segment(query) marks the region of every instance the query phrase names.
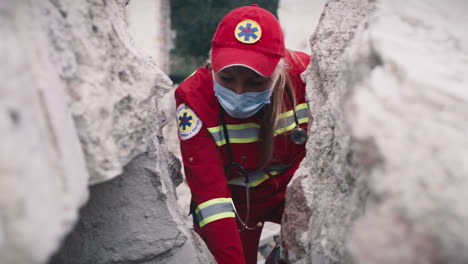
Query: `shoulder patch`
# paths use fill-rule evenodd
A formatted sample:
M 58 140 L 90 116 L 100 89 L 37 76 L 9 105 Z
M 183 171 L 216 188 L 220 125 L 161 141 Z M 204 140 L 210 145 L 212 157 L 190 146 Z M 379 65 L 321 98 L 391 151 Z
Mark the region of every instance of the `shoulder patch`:
M 191 138 L 197 134 L 200 130 L 202 126 L 202 122 L 201 120 L 190 107 L 185 104 L 181 104 L 177 109 L 177 120 L 179 135 L 182 140 L 186 140 Z

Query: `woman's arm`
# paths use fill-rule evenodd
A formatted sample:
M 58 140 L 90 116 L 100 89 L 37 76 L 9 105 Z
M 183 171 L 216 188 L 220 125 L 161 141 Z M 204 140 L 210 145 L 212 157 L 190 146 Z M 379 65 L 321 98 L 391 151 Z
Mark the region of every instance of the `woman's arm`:
M 244 254 L 239 235 L 230 192 L 224 173 L 222 159 L 214 141 L 204 125 L 200 124 L 202 127 L 196 134 L 188 138 L 186 136 L 182 137 L 179 130 L 180 145 L 186 180 L 190 188 L 195 209 L 193 213 L 195 221 L 194 226 L 197 232 L 203 239 L 218 263 L 222 264 L 239 263 L 245 263 Z M 178 108 L 183 102 L 176 94 L 176 101 Z M 191 120 L 197 118 L 195 113 L 191 110 L 194 115 Z

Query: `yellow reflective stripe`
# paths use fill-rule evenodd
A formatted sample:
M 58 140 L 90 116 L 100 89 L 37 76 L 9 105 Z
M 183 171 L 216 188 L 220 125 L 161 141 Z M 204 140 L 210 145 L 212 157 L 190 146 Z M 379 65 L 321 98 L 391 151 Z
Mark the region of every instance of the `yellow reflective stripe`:
M 218 132 L 222 130 L 222 126 L 219 126 L 215 127 L 208 127 L 207 129 L 210 133 L 214 133 Z
M 273 171 L 269 173 L 273 176 L 274 176 L 279 174 L 283 172 L 284 171 Z
M 296 124 L 294 123 L 291 124 L 285 127 L 279 129 L 275 131 L 275 136 L 285 132 L 291 130 L 295 127 L 296 127 Z
M 233 204 L 229 201 L 230 202 L 216 203 L 212 204 L 203 208 L 193 215 L 196 224 L 202 223 L 206 224 L 214 219 L 219 219 L 220 214 L 225 213 L 234 212 L 234 208 Z
M 207 129 L 212 135 L 213 139 L 221 139 L 215 142 L 217 146 L 222 146 L 226 144 L 226 139 L 224 138 L 224 134 L 219 134 L 223 129 L 222 125 L 214 127 L 208 127 Z M 247 123 L 243 124 L 225 124 L 228 130 L 239 130 L 255 128 L 260 128 L 260 125 L 255 123 Z M 230 143 L 250 143 L 258 141 L 258 136 L 253 137 L 243 138 L 230 137 Z M 294 111 L 292 110 L 280 114 L 278 118 L 278 123 L 282 122 L 290 122 L 291 117 L 294 115 Z M 280 134 L 292 130 L 296 126 L 295 122 L 284 127 L 277 129 L 274 134 L 275 136 Z M 296 112 L 308 108 L 308 103 L 302 103 L 295 107 Z M 307 123 L 309 119 L 308 117 L 298 119 L 299 124 Z M 244 135 L 252 134 L 252 131 L 240 131 L 239 133 L 244 133 Z M 287 121 L 283 119 L 288 118 L 290 119 Z
M 281 113 L 278 117 L 278 119 L 281 119 L 286 117 L 291 116 L 295 113 L 294 112 L 293 110 L 289 110 L 289 111 Z M 303 103 L 301 104 L 300 104 L 295 107 L 296 111 L 298 111 L 305 108 L 308 108 L 308 104 L 307 103 Z
M 260 125 L 255 123 L 246 123 L 244 124 L 228 124 L 225 126 L 229 129 L 235 129 L 240 130 L 238 129 L 255 128 L 260 128 Z M 207 128 L 210 133 L 215 133 L 220 131 L 224 128 L 221 124 L 220 126 L 213 127 L 209 127 Z M 278 117 L 278 119 L 281 119 L 288 116 L 292 116 L 294 112 L 292 110 L 289 111 L 281 113 Z M 298 111 L 305 108 L 309 108 L 308 107 L 307 103 L 303 103 L 296 106 L 296 111 Z
M 228 184 L 232 184 L 236 182 L 238 180 L 239 180 L 243 178 L 241 175 L 240 177 L 234 178 L 229 181 L 228 180 Z
M 226 126 L 228 130 L 237 130 L 253 128 L 257 128 L 261 127 L 257 124 L 253 123 L 247 123 L 243 124 L 227 124 Z M 230 137 L 230 143 L 249 143 L 258 141 L 258 136 L 254 137 L 244 138 L 236 138 Z M 209 132 L 213 134 L 219 132 L 223 130 L 223 126 L 221 125 L 222 126 L 213 127 L 209 127 L 207 128 Z M 224 135 L 222 135 L 223 139 L 221 140 L 216 141 L 216 146 L 221 146 L 226 144 L 226 139 L 224 139 Z
M 258 128 L 261 126 L 255 123 L 246 123 L 244 124 L 228 124 L 226 125 L 227 129 L 237 129 L 235 130 L 250 128 Z M 209 127 L 207 128 L 210 133 L 215 133 L 220 131 L 224 128 L 223 127 L 221 124 L 220 126 L 214 127 Z
M 310 120 L 309 119 L 308 117 L 306 117 L 298 119 L 299 124 L 306 123 Z
M 249 184 L 250 187 L 255 187 L 262 183 L 264 181 L 268 179 L 269 177 L 269 175 L 268 174 L 264 174 L 262 177 L 255 181 Z M 280 170 L 281 171 L 273 171 L 269 172 L 270 174 L 270 175 L 274 176 L 279 174 L 283 172 L 285 172 Z
M 249 187 L 255 187 L 259 185 L 261 183 L 269 178 L 268 174 L 264 174 L 262 177 L 255 181 L 251 183 L 249 183 Z
M 199 226 L 200 228 L 207 224 L 216 220 L 222 219 L 224 218 L 235 217 L 235 216 L 234 212 L 223 212 L 225 213 L 220 213 L 206 218 L 200 222 L 199 221 Z
M 245 186 L 244 179 L 246 178 L 241 176 L 242 177 L 237 177 L 232 179 L 228 181 L 228 184 L 234 185 Z M 269 175 L 267 174 L 263 174 L 263 176 L 256 180 L 250 183 L 249 182 L 249 187 L 255 187 L 257 186 L 269 178 Z M 273 171 L 269 172 L 271 176 L 277 175 L 283 172 L 285 172 L 281 170 L 277 170 L 279 171 Z
M 282 119 L 286 117 L 294 115 L 293 114 L 293 110 L 292 110 L 285 112 L 281 113 L 278 117 L 278 119 Z
M 233 143 L 248 143 L 258 141 L 258 137 L 252 137 L 248 138 L 234 138 L 230 139 L 230 142 Z
M 226 144 L 226 140 L 224 138 L 223 140 L 217 141 L 216 140 L 216 145 L 219 146 L 225 145 Z
M 196 210 L 195 208 L 195 213 L 197 213 L 202 209 L 206 207 L 214 204 L 223 203 L 231 203 L 232 205 L 232 199 L 230 198 L 216 198 L 207 201 L 197 206 Z
M 296 127 L 296 126 L 295 122 L 285 127 L 279 129 L 275 131 L 275 136 L 285 132 L 288 131 L 289 131 Z M 307 117 L 299 119 L 298 120 L 299 124 L 306 123 L 308 122 L 309 118 Z
M 258 141 L 258 137 L 253 137 L 249 138 L 230 138 L 230 143 L 249 143 Z M 216 141 L 217 146 L 221 146 L 227 143 L 225 139 L 222 140 L 218 141 Z
M 298 111 L 302 109 L 308 108 L 308 104 L 307 103 L 303 103 L 296 106 L 296 111 Z

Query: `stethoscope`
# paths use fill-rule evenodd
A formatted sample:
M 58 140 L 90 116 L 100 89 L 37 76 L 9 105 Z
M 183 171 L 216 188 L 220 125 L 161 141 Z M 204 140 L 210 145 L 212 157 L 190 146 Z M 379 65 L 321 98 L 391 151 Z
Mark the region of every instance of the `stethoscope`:
M 293 105 L 293 111 L 296 127 L 291 131 L 290 136 L 292 142 L 297 145 L 302 145 L 306 143 L 308 138 L 306 131 L 299 127 L 299 122 L 297 116 L 296 110 L 293 104 L 292 96 L 291 90 L 287 87 L 286 86 L 286 91 L 289 99 L 291 103 L 291 105 Z
M 263 225 L 260 221 L 256 226 L 250 227 L 248 225 L 250 214 L 250 197 L 249 176 L 248 171 L 240 164 L 234 161 L 232 149 L 230 144 L 230 140 L 225 119 L 225 112 L 222 106 L 219 104 L 220 110 L 220 119 L 223 127 L 223 131 L 226 142 L 226 146 L 230 162 L 224 168 L 225 174 L 228 174 L 230 170 L 234 169 L 238 169 L 238 170 L 245 180 L 246 196 L 246 217 L 244 222 L 239 215 L 235 209 L 234 211 L 237 219 L 242 226 L 243 227 L 237 231 L 241 232 L 245 230 L 253 230 L 258 228 Z M 299 122 L 297 116 L 296 110 L 293 106 L 293 111 L 296 127 L 291 131 L 290 136 L 292 142 L 297 145 L 302 145 L 306 143 L 307 139 L 307 134 L 303 129 L 299 127 Z M 292 94 L 289 88 L 290 87 L 286 87 L 287 93 L 292 106 Z

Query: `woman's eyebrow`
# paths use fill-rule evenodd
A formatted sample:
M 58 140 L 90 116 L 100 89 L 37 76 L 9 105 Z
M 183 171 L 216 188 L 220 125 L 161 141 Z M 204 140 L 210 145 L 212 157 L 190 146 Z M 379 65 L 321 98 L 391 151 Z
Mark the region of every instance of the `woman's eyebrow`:
M 231 68 L 227 68 L 225 69 L 224 69 L 220 71 L 219 72 L 219 73 L 230 74 L 232 73 L 233 69 Z
M 243 67 L 237 66 L 233 67 L 229 67 L 220 71 L 219 73 L 228 74 L 232 74 L 236 72 L 248 72 L 249 74 L 249 78 L 254 79 L 263 79 L 267 80 L 271 79 L 271 76 L 266 77 L 259 74 L 254 71 L 251 70 Z
M 232 71 L 225 69 L 226 70 L 219 71 L 218 74 L 221 75 L 231 75 L 234 73 Z

